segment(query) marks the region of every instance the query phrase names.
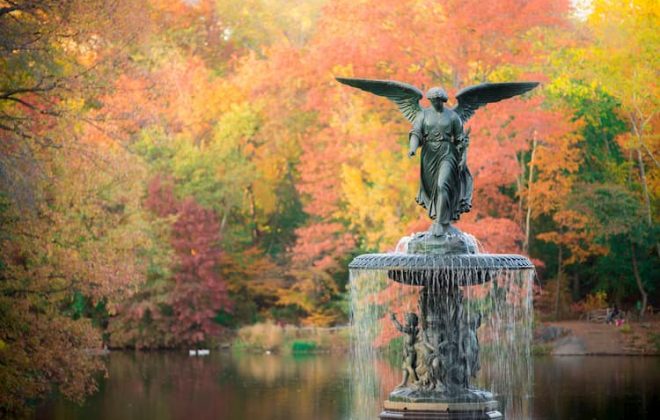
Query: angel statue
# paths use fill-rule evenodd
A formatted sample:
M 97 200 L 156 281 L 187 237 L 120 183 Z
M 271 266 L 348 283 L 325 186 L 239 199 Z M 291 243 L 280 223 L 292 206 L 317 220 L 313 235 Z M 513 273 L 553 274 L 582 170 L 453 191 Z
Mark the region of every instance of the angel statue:
M 462 213 L 470 211 L 472 203 L 472 177 L 467 166 L 467 151 L 469 143 L 469 130 L 464 131 L 464 125 L 477 109 L 489 103 L 497 102 L 529 91 L 537 86 L 537 82 L 499 83 L 485 83 L 463 89 L 456 95 L 457 105 L 451 108 L 445 106 L 448 96 L 444 89 L 437 87 L 430 88 L 426 94 L 433 107 L 424 108 L 418 103 L 423 96 L 422 91 L 411 85 L 397 81 L 344 78 L 336 78 L 339 82 L 386 98 L 394 102 L 406 118 L 413 125 L 409 135 L 409 156 L 413 157 L 421 146 L 421 179 L 419 191 L 416 199 L 417 203 L 426 209 L 430 218 L 434 221 L 431 230 L 433 236 L 440 236 L 448 233 L 451 223 L 457 221 Z

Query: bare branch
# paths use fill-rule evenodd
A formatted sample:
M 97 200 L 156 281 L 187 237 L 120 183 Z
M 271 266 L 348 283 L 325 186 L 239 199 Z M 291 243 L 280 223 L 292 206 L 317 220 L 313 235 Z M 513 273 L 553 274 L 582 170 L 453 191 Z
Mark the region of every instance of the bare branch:
M 36 110 L 36 107 L 28 102 L 18 98 L 16 98 L 12 96 L 6 97 L 0 96 L 0 100 L 4 100 L 13 101 L 33 110 Z
M 16 11 L 28 11 L 32 9 L 37 9 L 38 7 L 36 3 L 32 2 L 28 2 L 24 4 L 20 5 L 14 2 L 8 1 L 6 2 L 10 4 L 10 6 L 0 8 L 0 17 L 5 16 L 3 15 L 9 14 Z
M 45 86 L 41 86 L 41 82 L 36 85 L 37 86 L 32 87 L 28 87 L 12 89 L 4 92 L 0 95 L 0 99 L 10 99 L 8 98 L 17 94 L 28 93 L 44 92 L 52 90 L 56 88 L 57 84 L 53 83 L 49 85 Z

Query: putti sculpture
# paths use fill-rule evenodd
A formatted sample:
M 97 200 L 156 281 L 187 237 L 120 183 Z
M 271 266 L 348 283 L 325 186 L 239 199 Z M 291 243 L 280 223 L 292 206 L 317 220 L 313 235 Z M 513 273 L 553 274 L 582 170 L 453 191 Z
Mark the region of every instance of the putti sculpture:
M 433 222 L 429 231 L 415 234 L 408 244 L 407 253 L 369 254 L 358 256 L 348 265 L 351 270 L 386 270 L 389 279 L 408 285 L 421 287 L 419 298 L 419 314 L 406 313 L 406 325 L 401 325 L 393 313 L 391 317 L 397 330 L 404 334 L 403 380 L 385 402 L 381 418 L 450 419 L 486 419 L 501 418 L 497 402 L 489 392 L 471 388 L 470 381 L 480 369 L 477 330 L 481 326 L 482 314 L 468 312 L 464 307 L 464 296 L 462 288 L 490 281 L 505 271 L 534 269 L 532 264 L 525 256 L 480 254 L 472 237 L 461 232 L 451 225 L 472 208 L 473 179 L 467 165 L 467 155 L 470 139 L 464 125 L 479 107 L 528 92 L 537 86 L 537 82 L 497 83 L 484 83 L 461 90 L 456 96 L 457 104 L 454 108 L 445 107 L 448 97 L 444 89 L 437 87 L 430 88 L 426 95 L 432 106 L 424 109 L 419 103 L 424 94 L 414 86 L 396 81 L 347 78 L 336 78 L 339 82 L 386 98 L 395 103 L 411 125 L 408 156 L 413 157 L 421 147 L 420 185 L 416 200 L 425 209 Z

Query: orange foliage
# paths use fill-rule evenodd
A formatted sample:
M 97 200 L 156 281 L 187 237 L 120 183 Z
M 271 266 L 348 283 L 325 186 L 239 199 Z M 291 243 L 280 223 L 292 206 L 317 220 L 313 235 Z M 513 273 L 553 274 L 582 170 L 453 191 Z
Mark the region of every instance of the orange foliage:
M 407 163 L 403 147 L 409 127 L 391 104 L 383 99 L 348 91 L 333 81 L 334 75 L 397 79 L 425 87 L 443 83 L 452 94 L 462 87 L 483 81 L 545 79 L 533 70 L 545 57 L 538 41 L 545 31 L 566 27 L 567 2 L 542 0 L 493 2 L 486 4 L 480 1 L 450 1 L 439 3 L 416 0 L 355 1 L 341 0 L 324 5 L 316 31 L 304 48 L 289 42 L 276 43 L 262 50 L 265 58 L 253 53 L 240 60 L 235 81 L 261 104 L 266 121 L 307 121 L 304 125 L 278 126 L 280 135 L 285 132 L 299 149 L 297 189 L 302 195 L 305 213 L 311 216 L 306 227 L 297 230 L 298 242 L 292 250 L 294 285 L 281 302 L 304 301 L 320 287 L 332 290 L 326 275 L 337 271 L 337 259 L 353 246 L 352 236 L 362 238 L 364 246 L 390 250 L 407 229 L 428 225 L 419 217 L 424 211 L 413 203 L 418 169 Z M 502 193 L 503 187 L 519 184 L 518 194 L 524 193 L 522 154 L 529 151 L 533 135 L 559 147 L 574 128 L 564 111 L 546 110 L 542 90 L 532 98 L 506 101 L 479 112 L 471 123 L 472 139 L 468 162 L 475 178 L 475 209 L 462 223 L 463 228 L 486 240 L 486 248 L 492 251 L 516 252 L 522 241 L 518 197 Z M 327 286 L 310 286 L 315 281 Z M 378 172 L 380 164 L 387 176 Z
M 590 228 L 596 225 L 587 215 L 571 210 L 560 210 L 554 214 L 553 218 L 562 230 L 559 232 L 547 232 L 537 235 L 539 239 L 557 244 L 566 247 L 571 254 L 563 261 L 567 264 L 583 261 L 590 255 L 607 254 L 607 248 L 594 241 L 595 237 L 595 232 Z

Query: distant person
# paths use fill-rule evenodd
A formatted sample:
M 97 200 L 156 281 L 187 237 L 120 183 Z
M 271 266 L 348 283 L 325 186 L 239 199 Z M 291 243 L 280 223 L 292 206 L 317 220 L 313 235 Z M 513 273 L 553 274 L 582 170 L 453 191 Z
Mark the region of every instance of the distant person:
M 607 324 L 611 324 L 614 323 L 615 318 L 619 315 L 620 312 L 617 305 L 615 303 L 614 307 L 610 313 L 608 314 L 606 322 Z

